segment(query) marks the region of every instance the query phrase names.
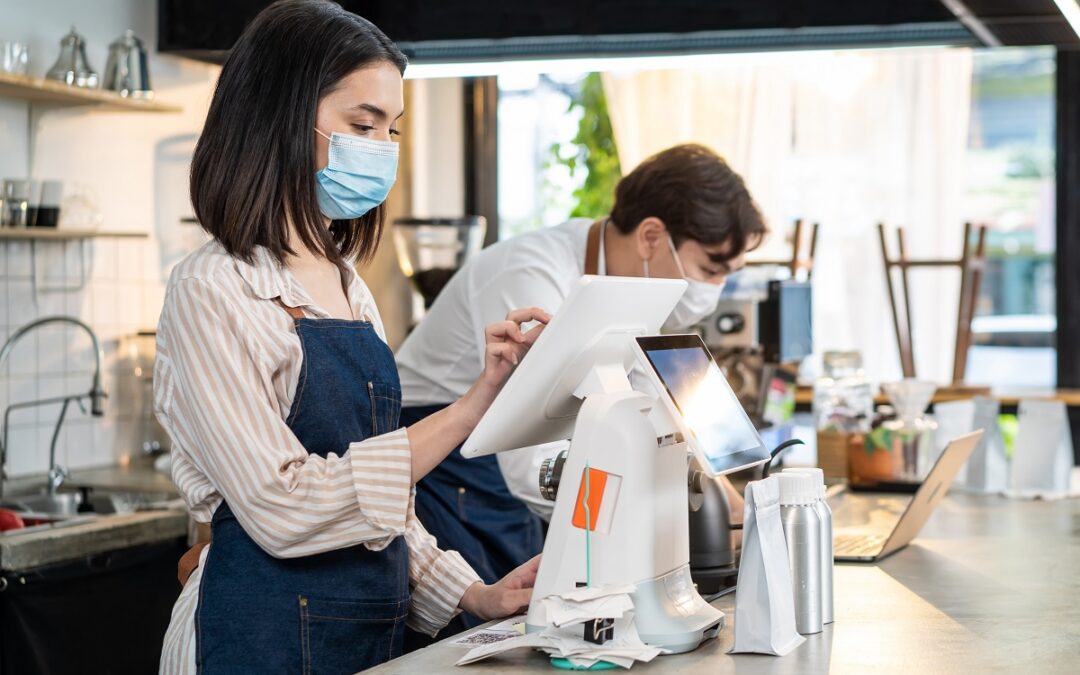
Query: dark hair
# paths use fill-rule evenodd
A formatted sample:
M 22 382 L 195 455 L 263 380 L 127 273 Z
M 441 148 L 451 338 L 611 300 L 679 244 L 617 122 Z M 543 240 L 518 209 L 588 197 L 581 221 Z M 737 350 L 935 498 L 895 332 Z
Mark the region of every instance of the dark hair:
M 282 0 L 267 7 L 247 26 L 223 65 L 205 123 L 194 152 L 190 177 L 191 199 L 198 222 L 232 255 L 250 262 L 255 246 L 265 246 L 280 263 L 294 251 L 288 247 L 288 221 L 292 221 L 302 244 L 342 267 L 345 259 L 368 260 L 377 247 L 385 219 L 383 204 L 358 219 L 333 221 L 328 233 L 318 206 L 314 138 L 318 102 L 344 78 L 359 68 L 381 62 L 391 63 L 403 73 L 408 61 L 395 44 L 372 23 L 326 0 Z
M 759 245 L 768 231 L 762 216 L 740 176 L 716 153 L 701 145 L 687 144 L 672 147 L 647 158 L 617 184 L 611 220 L 624 235 L 633 232 L 643 220 L 653 216 L 663 221 L 677 246 L 688 238 L 705 245 L 730 244 L 729 260 Z

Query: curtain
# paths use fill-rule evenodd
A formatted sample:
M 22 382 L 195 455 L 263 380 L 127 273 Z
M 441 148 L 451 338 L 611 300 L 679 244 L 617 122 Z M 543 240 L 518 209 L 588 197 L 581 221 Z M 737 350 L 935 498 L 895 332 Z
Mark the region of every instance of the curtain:
M 971 92 L 971 52 L 963 48 L 910 49 L 737 55 L 718 57 L 699 67 L 667 70 L 604 73 L 603 81 L 621 163 L 626 172 L 649 155 L 679 142 L 698 142 L 714 148 L 742 175 L 774 231 L 759 255 L 770 258 L 790 256 L 790 225 L 796 217 L 821 224 L 814 270 L 814 350 L 858 349 L 870 376 L 880 382 L 900 377 L 900 368 L 877 235 L 877 223 L 905 226 L 910 257 L 958 258 L 962 246 L 964 174 Z M 959 270 L 918 269 L 911 272 L 911 296 L 916 366 L 919 377 L 947 383 L 951 377 L 959 285 Z

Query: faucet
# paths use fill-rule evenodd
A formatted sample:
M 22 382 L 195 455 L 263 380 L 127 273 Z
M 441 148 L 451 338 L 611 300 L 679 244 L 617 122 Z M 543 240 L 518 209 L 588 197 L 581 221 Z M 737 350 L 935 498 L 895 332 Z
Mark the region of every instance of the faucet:
M 108 396 L 101 384 L 101 376 L 102 352 L 98 338 L 92 329 L 85 323 L 78 319 L 67 316 L 51 316 L 36 320 L 15 330 L 0 349 L 0 368 L 4 364 L 14 346 L 21 338 L 35 329 L 45 325 L 67 323 L 83 329 L 91 338 L 95 357 L 95 367 L 90 391 L 85 394 L 68 395 L 12 404 L 5 409 L 3 417 L 3 429 L 0 435 L 0 500 L 3 495 L 8 443 L 9 420 L 12 410 L 22 409 L 58 403 L 63 404 L 52 437 L 50 446 L 49 469 L 46 490 L 52 496 L 68 475 L 67 471 L 56 464 L 56 446 L 60 430 L 70 404 L 74 402 L 85 412 L 82 399 L 90 399 L 90 413 L 97 418 L 104 415 L 104 399 Z

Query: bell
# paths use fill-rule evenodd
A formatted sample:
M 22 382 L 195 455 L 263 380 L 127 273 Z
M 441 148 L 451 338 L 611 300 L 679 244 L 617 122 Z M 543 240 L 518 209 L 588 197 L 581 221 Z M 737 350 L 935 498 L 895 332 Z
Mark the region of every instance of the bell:
M 154 96 L 150 84 L 146 50 L 141 40 L 137 38 L 132 30 L 128 29 L 116 40 L 110 44 L 108 57 L 104 75 L 103 88 L 117 92 L 122 96 L 136 98 L 150 99 Z
M 85 52 L 85 40 L 79 35 L 73 26 L 71 30 L 61 41 L 61 52 L 55 64 L 46 74 L 47 79 L 56 80 L 74 86 L 89 88 L 98 88 L 98 74 L 90 67 Z

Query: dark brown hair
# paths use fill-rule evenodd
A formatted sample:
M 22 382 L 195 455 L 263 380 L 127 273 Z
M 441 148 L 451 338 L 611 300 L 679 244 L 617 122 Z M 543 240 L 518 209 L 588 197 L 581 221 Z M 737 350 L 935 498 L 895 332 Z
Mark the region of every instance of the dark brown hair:
M 687 239 L 706 245 L 729 244 L 730 250 L 729 259 L 758 246 L 768 232 L 762 215 L 754 202 L 741 177 L 731 169 L 723 159 L 706 147 L 694 143 L 672 147 L 647 158 L 617 184 L 611 219 L 620 232 L 628 234 L 634 231 L 644 219 L 654 217 L 663 221 L 677 246 Z
M 316 193 L 314 138 L 318 102 L 345 77 L 360 68 L 381 62 L 391 63 L 403 73 L 408 61 L 394 43 L 373 24 L 326 0 L 281 0 L 266 8 L 247 26 L 222 67 L 203 130 L 195 149 L 190 174 L 191 199 L 198 222 L 232 255 L 250 262 L 255 246 L 264 246 L 280 262 L 295 252 L 288 247 L 288 222 L 292 221 L 302 244 L 342 267 L 346 258 L 362 261 L 371 258 L 378 244 L 385 217 L 383 204 L 357 219 L 333 221 L 328 232 L 324 225 Z

